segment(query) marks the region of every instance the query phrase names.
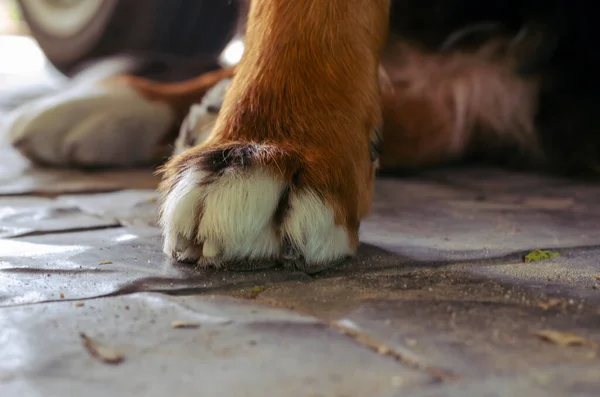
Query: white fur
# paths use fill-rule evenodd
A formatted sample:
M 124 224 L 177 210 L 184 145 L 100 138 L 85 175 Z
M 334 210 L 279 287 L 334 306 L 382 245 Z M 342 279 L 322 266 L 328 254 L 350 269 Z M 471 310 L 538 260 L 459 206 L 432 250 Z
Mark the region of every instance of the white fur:
M 168 254 L 173 255 L 177 252 L 185 252 L 195 239 L 194 232 L 199 214 L 200 204 L 204 197 L 203 192 L 198 186 L 206 175 L 204 173 L 191 170 L 186 170 L 184 174 L 180 176 L 179 181 L 174 185 L 164 201 L 161 210 L 161 222 L 165 237 L 163 251 Z
M 154 161 L 169 152 L 169 148 L 161 146 L 163 138 L 169 131 L 175 120 L 175 115 L 169 106 L 163 103 L 149 101 L 135 91 L 125 86 L 100 86 L 93 84 L 78 84 L 63 92 L 22 106 L 10 114 L 7 126 L 10 142 L 17 146 L 33 160 L 59 166 L 70 165 L 97 166 L 130 166 Z
M 290 239 L 303 255 L 306 262 L 318 264 L 340 259 L 353 254 L 348 234 L 345 228 L 334 224 L 334 213 L 330 206 L 325 203 L 313 192 L 307 191 L 291 195 L 290 200 L 290 212 L 287 217 L 283 229 Z
M 217 180 L 209 184 L 200 185 L 206 174 L 193 170 L 184 171 L 165 199 L 162 208 L 161 218 L 164 234 L 164 252 L 181 260 L 217 259 L 212 262 L 219 266 L 219 261 L 238 260 L 273 260 L 281 256 L 283 236 L 287 234 L 307 263 L 308 269 L 312 263 L 321 266 L 353 254 L 347 231 L 342 227 L 334 225 L 334 215 L 332 209 L 316 195 L 310 192 L 291 193 L 288 212 L 285 216 L 285 221 L 278 231 L 273 219 L 286 184 L 265 170 L 259 168 L 243 172 L 233 171 L 227 172 Z
M 208 185 L 200 186 L 201 181 L 207 176 L 199 171 L 188 170 L 175 185 L 164 201 L 161 220 L 165 234 L 164 251 L 168 254 L 178 253 L 181 259 L 199 259 L 200 250 L 189 250 L 189 245 L 196 245 L 196 241 L 204 242 L 203 255 L 210 258 L 218 256 L 225 260 L 241 258 L 257 259 L 270 258 L 278 254 L 281 247 L 271 221 L 276 210 L 284 184 L 261 169 L 257 169 L 247 173 L 230 172 Z M 186 251 L 187 255 L 181 258 L 181 253 Z M 199 256 L 190 257 L 192 253 Z
M 242 257 L 247 258 L 261 258 L 270 257 L 279 252 L 280 245 L 273 226 L 273 215 L 276 211 L 281 193 L 284 188 L 284 182 L 276 179 L 260 168 L 247 173 L 228 173 L 206 189 L 206 195 L 204 201 L 204 213 L 198 228 L 198 239 L 213 242 L 221 247 L 221 254 L 224 260 Z

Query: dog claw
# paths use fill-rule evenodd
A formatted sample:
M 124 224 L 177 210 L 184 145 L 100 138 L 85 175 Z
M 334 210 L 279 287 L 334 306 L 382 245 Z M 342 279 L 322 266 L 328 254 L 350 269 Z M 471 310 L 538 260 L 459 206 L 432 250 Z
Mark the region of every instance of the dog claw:
M 214 258 L 220 254 L 222 250 L 219 244 L 213 241 L 208 240 L 204 242 L 202 254 L 204 258 Z

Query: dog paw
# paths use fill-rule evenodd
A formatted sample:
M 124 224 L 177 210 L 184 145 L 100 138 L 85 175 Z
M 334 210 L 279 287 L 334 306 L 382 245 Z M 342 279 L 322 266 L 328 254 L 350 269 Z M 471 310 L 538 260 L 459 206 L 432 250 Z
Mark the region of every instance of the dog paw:
M 201 265 L 240 270 L 259 269 L 281 264 L 304 272 L 316 272 L 333 265 L 354 254 L 358 244 L 358 216 L 356 184 L 349 178 L 335 170 L 335 159 L 328 159 L 316 148 L 312 153 L 306 152 L 287 151 L 284 146 L 247 143 L 233 143 L 228 145 L 202 146 L 196 147 L 173 159 L 166 165 L 160 218 L 164 233 L 164 252 L 182 262 L 196 262 Z
M 132 88 L 122 84 L 107 85 L 97 84 L 75 86 L 63 93 L 38 100 L 15 110 L 10 116 L 7 128 L 9 139 L 13 146 L 34 163 L 53 166 L 98 167 L 126 167 L 151 164 L 169 155 L 171 150 L 166 139 L 176 121 L 176 116 L 171 108 L 165 103 L 147 99 Z

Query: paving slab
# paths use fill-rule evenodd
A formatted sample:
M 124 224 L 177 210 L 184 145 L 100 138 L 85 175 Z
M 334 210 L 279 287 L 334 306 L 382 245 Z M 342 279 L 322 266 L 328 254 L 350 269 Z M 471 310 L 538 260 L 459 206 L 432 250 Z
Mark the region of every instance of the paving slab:
M 549 370 L 532 369 L 519 376 L 505 376 L 491 377 L 468 383 L 461 382 L 424 387 L 417 391 L 412 391 L 408 394 L 402 391 L 390 393 L 388 397 L 399 397 L 408 395 L 416 397 L 460 397 L 467 396 L 490 397 L 502 397 L 525 396 L 532 397 L 595 396 L 598 392 L 600 373 L 597 368 L 571 366 L 567 368 L 556 368 Z
M 57 201 L 65 205 L 75 207 L 84 213 L 92 215 L 102 219 L 111 219 L 117 221 L 121 226 L 140 227 L 148 226 L 153 227 L 158 227 L 158 214 L 156 205 L 159 195 L 154 189 L 129 189 L 105 194 L 88 194 L 66 195 L 60 196 Z
M 300 272 L 290 272 L 280 269 L 258 272 L 225 272 L 174 263 L 162 253 L 160 231 L 155 228 L 130 229 L 126 228 L 112 228 L 85 232 L 52 234 L 0 241 L 0 306 L 68 299 L 73 300 L 140 291 L 163 291 L 173 293 L 198 293 L 225 290 L 234 286 L 251 288 L 257 285 L 266 285 L 287 280 L 310 280 L 309 276 Z
M 379 180 L 376 186 L 373 213 L 361 226 L 362 241 L 368 242 L 417 260 L 437 261 L 476 259 L 502 256 L 536 248 L 556 248 L 590 246 L 597 246 L 600 242 L 600 209 L 596 205 L 600 200 L 600 189 L 596 186 L 575 183 L 560 179 L 507 173 L 487 168 L 487 179 L 482 177 L 484 170 L 475 170 L 472 182 L 466 178 L 468 170 L 454 169 L 446 171 L 446 178 L 442 179 L 439 172 L 400 181 L 388 178 Z M 451 183 L 454 172 L 459 182 Z
M 66 202 L 60 203 L 54 200 L 38 197 L 11 197 L 2 200 L 3 206 L 0 210 L 0 238 L 12 238 L 30 235 L 81 230 L 88 230 L 99 228 L 117 227 L 121 224 L 117 221 L 106 217 L 102 218 L 86 214 L 77 207 Z
M 129 396 L 135 394 L 151 397 L 168 395 L 245 396 L 283 395 L 290 396 L 378 396 L 399 389 L 409 389 L 432 382 L 428 375 L 403 365 L 388 357 L 374 354 L 348 337 L 309 317 L 301 316 L 285 310 L 249 304 L 226 298 L 176 297 L 154 294 L 136 294 L 127 296 L 84 301 L 83 305 L 71 302 L 4 308 L 0 320 L 0 350 L 4 352 L 0 365 L 0 391 L 3 396 Z M 122 356 L 122 363 L 109 364 L 90 354 L 82 342 L 82 333 L 104 348 L 117 349 Z M 173 322 L 186 322 L 189 328 L 174 328 Z

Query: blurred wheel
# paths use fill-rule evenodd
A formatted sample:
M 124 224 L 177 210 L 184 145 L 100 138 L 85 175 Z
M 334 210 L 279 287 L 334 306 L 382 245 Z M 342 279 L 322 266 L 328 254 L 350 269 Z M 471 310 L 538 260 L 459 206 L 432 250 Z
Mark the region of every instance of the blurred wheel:
M 25 20 L 28 24 L 32 34 L 52 64 L 63 73 L 72 74 L 79 63 L 99 58 L 125 53 L 151 53 L 165 56 L 217 58 L 235 32 L 239 17 L 239 1 L 211 0 L 18 0 Z

